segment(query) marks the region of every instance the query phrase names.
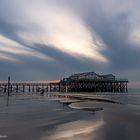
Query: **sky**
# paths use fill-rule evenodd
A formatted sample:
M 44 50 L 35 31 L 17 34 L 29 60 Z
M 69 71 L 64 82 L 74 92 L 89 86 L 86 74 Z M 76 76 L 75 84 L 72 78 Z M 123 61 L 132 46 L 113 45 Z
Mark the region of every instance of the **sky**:
M 140 12 L 139 8 L 140 2 L 139 0 L 125 0 L 121 1 L 113 0 L 9 0 L 1 0 L 0 3 L 0 79 L 6 79 L 10 75 L 13 80 L 44 80 L 61 79 L 75 73 L 93 71 L 100 74 L 106 74 L 111 73 L 120 78 L 127 78 L 131 81 L 140 82 L 140 16 Z

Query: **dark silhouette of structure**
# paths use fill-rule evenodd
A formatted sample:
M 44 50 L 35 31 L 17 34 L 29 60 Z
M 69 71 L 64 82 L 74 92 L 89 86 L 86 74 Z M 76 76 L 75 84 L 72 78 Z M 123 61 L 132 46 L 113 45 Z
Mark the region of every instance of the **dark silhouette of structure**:
M 82 73 L 74 74 L 68 77 L 69 78 L 64 78 L 60 83 L 60 91 L 63 92 L 128 92 L 127 86 L 128 80 L 126 79 L 116 79 L 114 75 L 113 74 L 101 75 L 97 74 L 94 72 L 88 72 L 86 73 Z
M 113 74 L 101 75 L 97 74 L 94 72 L 88 72 L 86 73 L 82 73 L 74 74 L 70 76 L 67 78 L 65 78 L 56 82 L 13 82 L 11 81 L 10 83 L 10 77 L 8 77 L 8 83 L 6 82 L 1 82 L 0 85 L 0 92 L 4 92 L 4 93 L 8 92 L 8 97 L 10 92 L 17 92 L 15 93 L 22 92 L 34 92 L 39 92 L 40 94 L 44 94 L 44 92 L 120 92 L 118 93 L 124 92 L 128 92 L 127 86 L 128 80 L 126 79 L 116 79 L 116 78 Z

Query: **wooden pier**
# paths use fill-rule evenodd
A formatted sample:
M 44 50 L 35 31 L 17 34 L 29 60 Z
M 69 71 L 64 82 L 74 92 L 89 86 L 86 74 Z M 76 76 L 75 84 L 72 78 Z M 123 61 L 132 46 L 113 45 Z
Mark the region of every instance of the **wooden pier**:
M 14 92 L 18 93 L 19 92 L 29 92 L 27 93 L 33 92 L 31 93 L 38 92 L 42 92 L 40 93 L 49 92 L 91 92 L 109 92 L 120 93 L 124 93 L 128 92 L 128 90 L 127 86 L 128 80 L 126 79 L 116 79 L 114 75 L 111 74 L 103 75 L 96 74 L 95 72 L 87 72 L 89 73 L 84 73 L 74 74 L 68 77 L 69 78 L 65 78 L 62 80 L 58 80 L 51 82 L 46 81 L 44 82 L 38 82 L 40 81 L 34 82 L 10 82 L 10 77 L 8 77 L 8 82 L 0 82 L 0 92 L 8 93 L 8 97 L 9 95 L 9 93 Z
M 74 74 L 68 77 L 69 78 L 64 78 L 60 83 L 60 91 L 62 92 L 66 91 L 64 92 L 116 92 L 120 93 L 124 92 L 128 92 L 127 86 L 128 80 L 126 79 L 116 79 L 115 75 L 111 74 L 101 75 L 97 74 L 94 72 L 85 72 L 87 73 L 82 73 Z
M 43 83 L 35 82 L 37 83 L 25 82 L 13 82 L 9 83 L 3 82 L 4 83 L 0 83 L 0 92 L 6 93 L 10 93 L 14 92 L 17 93 L 22 92 L 22 93 L 26 92 L 30 93 L 41 92 L 43 89 L 45 93 L 46 92 L 54 92 L 59 91 L 59 83 Z
M 72 80 L 68 82 L 61 81 L 58 83 L 27 83 L 29 82 L 21 83 L 19 82 L 15 83 L 12 82 L 10 83 L 3 82 L 5 83 L 0 83 L 0 92 L 6 93 L 10 94 L 8 93 L 16 92 L 14 93 L 23 92 L 27 92 L 31 93 L 40 92 L 43 90 L 45 91 L 43 92 L 113 92 L 124 93 L 128 92 L 127 85 L 128 81 L 127 79 L 109 80 L 86 80 L 82 79 L 84 80 Z
M 60 87 L 60 91 L 63 92 L 110 92 L 121 93 L 125 92 L 124 93 L 128 92 L 128 90 L 127 86 L 128 80 L 126 79 L 120 79 L 110 80 L 92 79 L 82 79 L 78 80 L 72 80 L 65 82 L 66 81 L 61 81 Z

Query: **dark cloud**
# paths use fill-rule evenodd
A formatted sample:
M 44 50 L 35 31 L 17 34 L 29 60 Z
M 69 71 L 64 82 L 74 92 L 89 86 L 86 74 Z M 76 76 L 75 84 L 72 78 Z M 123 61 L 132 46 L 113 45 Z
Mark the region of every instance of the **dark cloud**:
M 139 76 L 140 65 L 138 61 L 139 59 L 140 61 L 140 48 L 135 44 L 131 44 L 129 41 L 129 36 L 131 33 L 131 28 L 132 28 L 129 22 L 129 21 L 132 17 L 131 18 L 133 12 L 134 14 L 136 10 L 137 11 L 136 7 L 132 7 L 131 11 L 129 11 L 129 5 L 130 1 L 126 1 L 129 3 L 125 3 L 124 9 L 127 8 L 127 4 L 128 6 L 128 11 L 126 10 L 122 10 L 118 9 L 117 8 L 119 4 L 116 4 L 116 9 L 111 9 L 109 14 L 106 10 L 108 7 L 111 7 L 111 3 L 108 2 L 110 1 L 106 1 L 106 5 L 104 5 L 104 2 L 98 1 L 86 1 L 82 2 L 76 1 L 77 4 L 73 4 L 76 2 L 72 1 L 71 5 L 74 9 L 78 11 L 81 16 L 85 19 L 85 21 L 93 32 L 95 31 L 101 37 L 107 48 L 103 53 L 111 62 L 111 64 L 108 68 L 103 70 L 104 71 L 108 70 L 109 72 L 111 71 L 119 75 L 124 76 L 120 73 L 122 73 L 128 78 L 140 80 L 137 76 L 138 74 Z M 140 2 L 136 1 L 134 2 L 133 2 L 135 6 Z M 131 72 L 135 70 L 135 74 L 131 73 Z M 117 10 L 119 11 L 115 13 L 116 10 Z M 107 5 L 109 6 L 105 7 Z M 130 73 L 127 72 L 130 71 Z M 129 76 L 132 75 L 134 76 Z
M 51 57 L 56 61 L 45 61 L 40 59 L 27 56 L 14 55 L 14 57 L 22 61 L 22 63 L 15 63 L 8 61 L 0 60 L 0 66 L 1 64 L 0 73 L 0 79 L 5 79 L 9 74 L 15 79 L 20 80 L 33 79 L 31 80 L 44 79 L 59 79 L 72 73 L 86 71 L 94 71 L 98 73 L 114 73 L 121 76 L 125 76 L 133 80 L 140 80 L 140 78 L 136 76 L 139 75 L 140 65 L 139 61 L 140 59 L 140 47 L 135 44 L 130 43 L 129 39 L 129 35 L 130 35 L 132 31 L 130 23 L 130 14 L 135 12 L 132 6 L 131 10 L 124 10 L 120 9 L 116 10 L 111 8 L 111 4 L 114 2 L 108 3 L 111 1 L 106 1 L 106 5 L 101 1 L 94 1 L 88 0 L 84 1 L 78 0 L 73 0 L 69 1 L 61 0 L 59 4 L 63 7 L 70 9 L 75 13 L 78 14 L 93 34 L 95 33 L 101 38 L 105 45 L 107 49 L 101 50 L 101 54 L 103 54 L 110 62 L 109 64 L 98 62 L 94 60 L 90 60 L 86 58 L 76 58 L 55 48 L 52 46 L 48 46 L 42 43 L 37 43 L 33 42 L 30 44 L 27 43 L 19 37 L 17 33 L 21 31 L 27 32 L 29 29 L 31 33 L 35 28 L 35 27 L 26 26 L 24 22 L 22 26 L 18 23 L 8 20 L 8 18 L 12 20 L 13 15 L 19 17 L 21 14 L 12 12 L 12 17 L 10 17 L 10 13 L 6 11 L 6 13 L 2 13 L 3 10 L 9 8 L 11 12 L 15 7 L 13 8 L 8 4 L 3 1 L 0 7 L 1 11 L 0 18 L 0 34 L 10 39 L 15 41 L 24 46 L 28 48 L 31 48 L 36 51 Z M 54 0 L 53 3 L 57 4 L 58 2 Z M 130 73 L 135 70 L 135 74 Z M 106 8 L 110 8 L 107 12 Z M 125 5 L 123 9 L 126 9 Z M 118 7 L 116 4 L 116 8 Z M 137 1 L 134 2 L 137 3 Z
M 24 79 L 22 80 L 30 79 L 34 80 L 41 79 L 43 80 L 48 79 L 61 79 L 65 76 L 67 76 L 73 73 L 78 72 L 99 70 L 103 69 L 104 66 L 101 65 L 93 61 L 90 61 L 86 59 L 79 59 L 74 58 L 70 55 L 65 54 L 60 51 L 49 46 L 47 48 L 45 45 L 39 44 L 34 44 L 34 49 L 39 52 L 46 54 L 55 59 L 55 61 L 49 62 L 44 61 L 34 58 L 25 56 L 27 57 L 20 56 L 20 60 L 23 62 L 21 63 L 15 63 L 11 62 L 11 63 L 8 61 L 0 62 L 3 67 L 0 68 L 2 74 L 1 77 L 5 79 L 8 76 L 6 75 L 10 75 L 15 79 L 13 80 L 17 80 Z M 19 56 L 17 56 L 18 57 L 19 59 Z
M 107 50 L 104 52 L 109 59 L 112 63 L 111 69 L 112 68 L 115 70 L 120 70 L 118 71 L 134 68 L 139 68 L 140 66 L 138 63 L 135 62 L 139 59 L 140 59 L 140 49 L 134 45 L 132 45 L 128 42 L 129 28 L 127 21 L 127 15 L 121 15 L 118 17 L 113 21 L 107 21 L 104 19 L 99 21 L 105 25 L 103 27 L 101 24 L 99 28 L 96 28 L 96 30 L 101 36 L 107 47 Z

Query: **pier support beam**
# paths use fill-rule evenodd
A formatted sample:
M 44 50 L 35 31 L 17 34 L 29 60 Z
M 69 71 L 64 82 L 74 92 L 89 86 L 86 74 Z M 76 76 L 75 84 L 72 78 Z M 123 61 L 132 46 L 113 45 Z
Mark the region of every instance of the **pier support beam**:
M 18 84 L 16 84 L 16 93 L 18 93 Z
M 25 85 L 23 85 L 23 94 L 25 91 Z
M 32 91 L 34 94 L 34 85 L 32 85 Z
M 28 90 L 30 93 L 30 84 Z

